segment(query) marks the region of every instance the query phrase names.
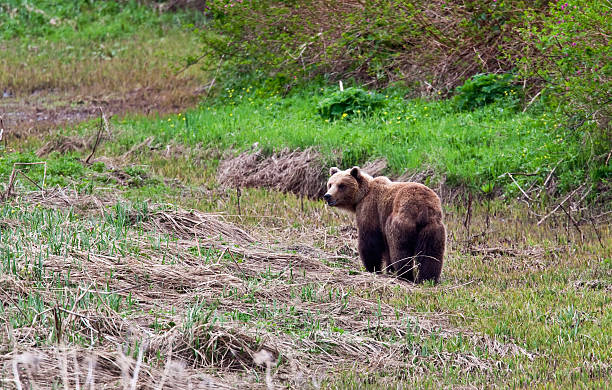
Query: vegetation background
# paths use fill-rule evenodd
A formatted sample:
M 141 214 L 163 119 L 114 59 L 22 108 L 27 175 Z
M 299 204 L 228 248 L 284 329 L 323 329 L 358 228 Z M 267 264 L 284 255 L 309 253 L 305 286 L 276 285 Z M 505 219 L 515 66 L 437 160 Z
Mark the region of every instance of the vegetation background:
M 6 388 L 73 388 L 101 386 L 137 388 L 487 388 L 492 387 L 607 388 L 612 371 L 612 311 L 611 70 L 610 1 L 490 1 L 300 0 L 36 1 L 8 0 L 0 3 L 0 193 L 0 379 Z M 449 233 L 448 250 L 441 284 L 417 286 L 397 281 L 393 276 L 364 273 L 355 250 L 356 232 L 350 217 L 329 209 L 318 199 L 330 165 L 360 165 L 373 174 L 423 182 L 442 195 Z

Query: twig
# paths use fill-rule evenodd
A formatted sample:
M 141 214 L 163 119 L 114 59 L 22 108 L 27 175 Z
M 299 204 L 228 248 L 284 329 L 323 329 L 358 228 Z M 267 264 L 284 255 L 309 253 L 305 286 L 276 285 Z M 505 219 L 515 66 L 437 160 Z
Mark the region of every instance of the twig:
M 470 230 L 472 211 L 472 194 L 470 191 L 468 194 L 468 201 L 466 217 L 463 224 L 466 229 L 466 233 L 468 238 L 468 246 L 470 245 L 469 238 L 470 234 Z
M 475 280 L 470 280 L 470 281 L 454 286 L 447 288 L 447 290 L 451 290 L 456 289 L 462 287 L 464 287 L 471 284 L 475 282 Z
M 487 64 L 486 63 L 482 58 L 480 54 L 476 49 L 475 47 L 472 47 L 474 52 L 475 52 L 478 58 L 481 62 L 483 66 L 483 69 L 486 69 Z
M 26 178 L 42 191 L 44 189 L 36 183 L 30 178 L 21 171 L 17 169 L 17 166 L 40 165 L 40 164 L 44 165 L 43 179 L 42 186 L 43 188 L 46 178 L 46 174 L 47 166 L 46 161 L 42 161 L 38 162 L 26 163 L 22 162 L 14 163 L 5 194 L 4 195 L 4 199 L 8 199 L 14 186 L 16 177 L 18 173 L 22 174 Z
M 36 186 L 39 190 L 43 191 L 43 188 L 37 183 L 23 172 L 24 171 L 19 170 L 17 172 L 30 182 Z
M 175 77 L 176 76 L 183 72 L 187 69 L 193 65 L 197 64 L 197 63 L 208 55 L 208 53 L 206 53 L 202 55 L 189 63 L 181 69 L 175 73 Z
M 63 389 L 68 390 L 70 389 L 68 385 L 69 384 L 68 377 L 67 359 L 66 355 L 67 353 L 65 347 L 62 345 L 60 345 L 60 349 L 59 347 L 57 351 L 58 357 L 59 362 L 60 360 L 60 370 L 62 375 L 63 385 Z
M 75 390 L 80 390 L 80 369 L 77 358 L 76 351 L 72 350 L 72 357 L 74 368 L 74 376 Z
M 211 82 L 210 81 L 208 88 L 207 86 L 206 95 L 204 96 L 208 96 L 210 93 L 210 92 L 216 81 L 216 77 L 214 78 L 213 78 Z
M 585 185 L 581 184 L 580 186 L 573 191 L 564 199 L 550 212 L 539 221 L 538 220 L 537 226 L 541 225 L 544 221 L 557 211 L 562 205 L 580 189 Z
M 90 293 L 89 289 L 93 286 L 93 282 L 88 288 L 84 290 L 82 294 L 75 300 L 73 305 L 65 322 L 69 325 L 72 320 L 73 314 L 76 310 L 78 304 L 83 297 L 88 293 Z
M 540 168 L 539 168 L 534 172 L 509 172 L 498 176 L 498 178 L 502 178 L 504 175 L 509 174 L 507 175 L 524 176 L 534 176 L 538 175 Z
M 247 280 L 248 278 L 246 274 L 245 273 L 242 268 L 236 260 L 231 250 L 227 250 L 226 248 L 226 250 L 230 255 L 230 256 L 242 274 L 244 278 L 244 280 Z
M 19 375 L 18 368 L 18 363 L 19 363 L 17 359 L 13 359 L 12 364 L 13 373 L 14 377 L 14 380 L 17 390 L 22 390 L 22 386 Z
M 595 232 L 601 247 L 603 248 L 601 249 L 605 249 L 605 247 L 602 241 L 598 230 L 596 226 L 595 225 L 593 217 L 590 217 L 589 219 L 592 225 L 593 229 Z
M 5 125 L 4 124 L 4 120 L 2 115 L 0 115 L 0 142 L 4 138 L 5 147 L 5 151 L 7 147 L 7 137 L 4 137 Z
M 210 91 L 214 85 L 218 74 L 222 64 L 225 54 L 222 54 L 219 63 L 215 71 L 215 73 L 211 82 L 207 89 L 205 97 L 206 96 L 207 98 L 210 92 Z
M 26 315 L 17 304 L 13 299 L 5 290 L 0 287 L 0 291 L 2 291 L 8 298 L 18 310 L 22 315 L 25 318 L 23 319 L 27 319 L 27 317 Z
M 543 189 L 546 188 L 547 185 L 553 174 L 557 168 L 563 160 L 562 158 L 561 160 L 559 160 L 555 166 L 548 175 L 543 184 L 540 188 L 537 195 L 536 194 L 536 198 L 540 198 L 539 197 Z
M 145 348 L 144 343 L 140 345 L 137 361 L 136 365 L 134 369 L 133 376 L 131 382 L 131 390 L 135 390 L 137 385 L 138 377 L 143 357 L 144 350 Z
M 10 197 L 12 188 L 14 184 L 15 178 L 16 176 L 15 165 L 14 165 L 10 176 L 9 179 L 6 191 L 4 195 L 4 199 L 8 199 Z
M 565 212 L 569 219 L 580 234 L 581 238 L 581 242 L 584 242 L 584 235 L 580 228 L 575 220 L 565 208 L 561 205 L 560 204 L 561 209 Z
M 527 109 L 532 105 L 535 100 L 541 93 L 543 90 L 542 88 L 537 94 L 533 96 L 533 97 L 530 101 L 525 107 L 522 112 L 525 113 Z
M 166 378 L 168 377 L 170 369 L 172 355 L 173 349 L 173 344 L 172 339 L 169 343 L 168 347 L 169 349 L 167 358 L 163 373 L 158 386 L 156 390 L 162 390 Z
M 530 201 L 533 201 L 521 187 L 516 181 L 513 177 L 511 173 L 507 172 L 506 174 L 512 181 L 526 198 Z
M 94 390 L 95 386 L 95 379 L 94 370 L 97 358 L 97 357 L 93 354 L 89 356 L 88 361 L 88 374 L 84 385 L 85 389 L 89 383 L 90 385 L 90 390 Z
M 89 164 L 90 159 L 93 157 L 100 142 L 101 138 L 101 134 L 104 127 L 105 122 L 106 124 L 106 118 L 105 120 L 104 115 L 101 107 L 99 107 L 100 115 L 100 122 L 98 131 L 94 145 L 90 154 L 85 160 L 85 164 Z
M 56 337 L 59 343 L 61 342 L 62 326 L 61 315 L 60 317 L 59 311 L 62 310 L 66 310 L 58 306 L 60 305 L 56 305 L 53 309 L 52 311 L 54 316 L 54 324 L 56 332 Z
M 152 141 L 155 139 L 154 136 L 149 136 L 151 137 L 148 137 L 142 142 L 136 145 L 135 145 L 122 155 L 122 159 L 124 159 L 137 150 L 138 150 L 144 146 L 146 146 L 151 147 Z

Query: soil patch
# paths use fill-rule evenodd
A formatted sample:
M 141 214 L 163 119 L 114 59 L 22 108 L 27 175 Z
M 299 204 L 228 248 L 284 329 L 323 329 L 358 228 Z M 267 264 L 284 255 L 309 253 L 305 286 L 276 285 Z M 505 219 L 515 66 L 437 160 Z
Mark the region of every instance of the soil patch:
M 114 115 L 124 115 L 129 113 L 146 115 L 171 113 L 180 111 L 197 103 L 203 89 L 192 86 L 184 86 L 184 88 L 165 89 L 159 88 L 138 88 L 122 94 L 113 94 L 84 96 L 65 94 L 56 94 L 52 91 L 36 93 L 26 98 L 8 98 L 0 99 L 0 114 L 4 122 L 4 136 L 19 138 L 34 134 L 38 134 L 60 126 L 70 125 L 93 118 L 98 117 L 100 107 L 108 117 Z

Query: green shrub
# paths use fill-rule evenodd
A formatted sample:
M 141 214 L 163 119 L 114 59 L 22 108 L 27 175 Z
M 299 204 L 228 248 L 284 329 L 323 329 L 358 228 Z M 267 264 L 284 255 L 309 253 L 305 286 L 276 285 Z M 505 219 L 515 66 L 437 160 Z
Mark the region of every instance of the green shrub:
M 610 119 L 612 115 L 612 63 L 610 55 L 610 2 L 575 0 L 570 3 L 565 1 L 551 2 L 545 12 L 529 9 L 525 12 L 523 28 L 518 29 L 523 43 L 513 52 L 508 53 L 514 60 L 522 77 L 532 80 L 546 87 L 546 95 L 558 106 L 565 109 L 569 119 L 568 123 L 575 128 L 587 125 L 583 130 L 596 129 L 599 134 L 604 130 L 604 139 L 608 139 L 608 149 L 604 146 L 603 151 L 609 150 L 610 128 Z
M 472 110 L 500 100 L 504 100 L 510 105 L 514 106 L 518 101 L 517 87 L 513 85 L 514 76 L 510 74 L 477 74 L 465 81 L 464 84 L 456 88 L 456 94 L 454 98 L 454 104 L 458 110 Z
M 503 48 L 516 44 L 516 26 L 522 23 L 523 11 L 529 7 L 540 9 L 545 8 L 548 0 L 513 0 L 499 1 L 451 0 L 415 1 L 381 0 L 337 2 L 322 0 L 295 0 L 289 1 L 267 0 L 211 0 L 206 2 L 209 25 L 199 32 L 204 42 L 205 57 L 211 70 L 219 67 L 219 55 L 224 57 L 223 63 L 233 70 L 227 74 L 249 73 L 257 70 L 266 77 L 282 72 L 298 79 L 309 79 L 323 74 L 333 79 L 353 79 L 377 87 L 399 84 L 410 87 L 416 92 L 447 92 L 462 82 L 464 78 L 478 72 L 490 72 L 500 69 L 511 69 L 513 65 L 511 60 L 498 58 Z
M 341 91 L 335 92 L 321 100 L 318 105 L 317 111 L 322 118 L 331 120 L 349 118 L 353 116 L 363 116 L 371 114 L 374 110 L 380 107 L 384 104 L 384 97 L 380 94 L 366 91 L 360 88 L 355 87 L 351 87 Z

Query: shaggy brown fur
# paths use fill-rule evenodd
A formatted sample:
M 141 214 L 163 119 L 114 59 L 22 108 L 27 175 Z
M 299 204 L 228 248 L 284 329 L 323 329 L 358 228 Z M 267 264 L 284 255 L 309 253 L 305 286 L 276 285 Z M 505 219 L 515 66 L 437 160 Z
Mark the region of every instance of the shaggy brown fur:
M 374 178 L 357 167 L 342 171 L 333 166 L 330 172 L 325 199 L 329 206 L 338 207 L 355 213 L 358 232 L 358 249 L 365 268 L 371 272 L 381 272 L 385 266 L 392 272 L 396 272 L 399 277 L 419 283 L 426 280 L 438 281 L 441 273 L 445 248 L 446 233 L 440 199 L 431 189 L 419 183 L 407 182 L 393 182 L 385 177 Z

